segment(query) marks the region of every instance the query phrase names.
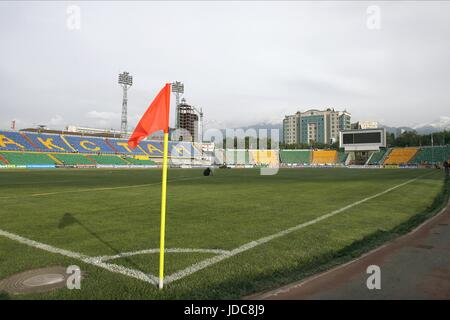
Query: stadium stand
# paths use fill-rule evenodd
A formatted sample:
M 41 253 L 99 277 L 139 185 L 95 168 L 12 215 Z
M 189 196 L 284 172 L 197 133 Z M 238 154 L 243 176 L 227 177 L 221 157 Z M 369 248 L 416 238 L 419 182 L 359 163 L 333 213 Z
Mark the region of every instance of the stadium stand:
M 37 151 L 32 144 L 28 141 L 27 141 L 25 137 L 18 132 L 0 131 L 0 150 L 21 151 Z
M 249 153 L 247 150 L 242 149 L 228 149 L 226 150 L 225 151 L 225 158 L 224 162 L 231 165 L 235 164 L 238 165 L 243 165 L 250 164 L 250 160 Z
M 63 152 L 71 152 L 72 150 L 61 138 L 61 136 L 56 134 L 45 134 L 31 133 L 27 132 L 25 134 L 33 144 L 37 147 L 39 151 Z
M 342 152 L 341 151 L 339 152 L 338 153 L 337 163 L 341 164 L 345 164 L 346 159 L 347 161 L 348 153 Z
M 93 137 L 71 136 L 64 136 L 66 141 L 76 150 L 81 153 L 99 153 L 112 154 L 116 153 L 105 141 L 103 138 Z
M 410 148 L 393 148 L 389 154 L 388 155 L 384 162 L 385 165 L 391 165 L 408 164 L 409 161 L 414 157 L 418 150 L 418 148 L 408 147 Z
M 314 150 L 312 156 L 312 164 L 316 164 L 329 165 L 335 164 L 337 159 L 337 151 L 335 150 Z
M 156 163 L 150 159 L 145 160 L 143 159 L 139 159 L 131 157 L 126 157 L 123 159 L 131 164 L 136 165 L 156 165 Z
M 249 160 L 257 165 L 275 165 L 279 163 L 279 161 L 278 152 L 274 150 L 249 150 L 250 159 Z
M 0 164 L 7 165 L 10 163 L 0 154 Z
M 416 155 L 410 162 L 414 164 L 424 164 L 441 163 L 450 159 L 450 146 L 436 146 L 432 147 L 424 147 L 420 148 Z
M 386 150 L 381 150 L 373 152 L 367 163 L 367 164 L 371 165 L 375 165 L 380 164 L 380 163 L 383 159 L 386 153 Z
M 62 154 L 54 154 L 53 156 L 63 164 L 66 165 L 80 165 L 78 164 L 85 165 L 90 165 L 95 164 L 93 161 L 85 157 L 84 155 L 80 154 L 66 154 L 60 153 Z
M 169 154 L 171 157 L 175 157 L 190 158 L 192 157 L 201 155 L 201 153 L 194 147 L 192 143 L 186 142 L 169 142 Z
M 123 139 L 119 139 L 107 138 L 109 139 L 105 139 L 105 141 L 116 153 L 125 154 L 136 154 L 141 155 L 146 154 L 141 150 L 143 149 L 139 148 L 131 149 L 128 145 L 128 141 Z
M 4 157 L 9 163 L 13 165 L 55 165 L 55 163 L 47 154 L 43 153 L 20 152 L 1 152 L 2 157 Z
M 115 155 L 86 155 L 87 158 L 93 160 L 97 163 L 103 165 L 126 165 L 130 164 L 120 157 Z
M 140 142 L 138 148 L 142 150 L 147 154 L 153 157 L 162 157 L 163 155 L 163 146 L 162 142 L 159 142 L 145 140 Z
M 311 163 L 311 156 L 312 152 L 309 150 L 281 150 L 280 153 L 280 159 L 282 163 L 289 164 L 300 164 L 307 165 Z

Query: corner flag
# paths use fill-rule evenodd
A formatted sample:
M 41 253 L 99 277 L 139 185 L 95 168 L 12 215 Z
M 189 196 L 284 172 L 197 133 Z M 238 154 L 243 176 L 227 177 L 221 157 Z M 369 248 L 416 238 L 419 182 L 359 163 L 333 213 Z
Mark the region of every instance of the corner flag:
M 157 131 L 162 130 L 166 133 L 168 133 L 169 120 L 170 98 L 170 84 L 166 84 L 156 97 L 142 117 L 129 140 L 128 144 L 132 149 L 136 148 L 140 141 L 153 133 Z
M 167 175 L 168 159 L 168 146 L 169 124 L 170 96 L 171 86 L 170 84 L 166 84 L 153 101 L 142 117 L 135 129 L 128 142 L 128 145 L 133 149 L 138 145 L 140 141 L 155 132 L 160 130 L 164 130 L 164 144 L 162 176 L 161 209 L 160 249 L 159 282 L 159 288 L 163 289 L 164 269 L 164 252 L 165 230 L 166 200 Z

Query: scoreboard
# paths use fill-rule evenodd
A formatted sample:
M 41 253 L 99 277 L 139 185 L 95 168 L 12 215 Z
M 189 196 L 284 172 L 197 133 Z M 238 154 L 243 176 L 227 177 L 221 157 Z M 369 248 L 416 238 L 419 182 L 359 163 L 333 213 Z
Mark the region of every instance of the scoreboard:
M 385 128 L 380 128 L 378 129 L 364 129 L 346 130 L 340 132 L 340 147 L 345 149 L 347 151 L 368 151 L 379 150 L 380 147 L 386 147 L 386 132 Z

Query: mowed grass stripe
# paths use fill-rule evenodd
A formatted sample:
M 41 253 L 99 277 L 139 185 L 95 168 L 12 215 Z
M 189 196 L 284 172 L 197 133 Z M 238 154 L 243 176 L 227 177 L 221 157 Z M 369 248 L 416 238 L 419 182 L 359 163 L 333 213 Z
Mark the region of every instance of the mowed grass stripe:
M 406 170 L 286 169 L 271 177 L 261 177 L 258 170 L 216 170 L 214 177 L 202 177 L 197 180 L 173 182 L 169 186 L 168 231 L 168 248 L 213 248 L 231 250 L 244 244 L 310 220 L 428 172 L 430 175 L 393 192 L 372 200 L 315 224 L 242 253 L 181 280 L 173 282 L 162 292 L 114 275 L 95 273 L 97 278 L 86 279 L 86 287 L 92 287 L 93 283 L 109 289 L 104 292 L 87 291 L 44 295 L 39 297 L 116 298 L 120 297 L 149 298 L 238 298 L 244 291 L 276 281 L 285 270 L 315 268 L 344 247 L 372 233 L 380 226 L 387 230 L 427 207 L 442 185 L 442 174 L 435 170 Z M 93 256 L 104 255 L 115 255 L 119 252 L 158 248 L 160 187 L 156 185 L 151 187 L 55 195 L 53 196 L 2 200 L 0 210 L 0 228 L 44 243 Z M 80 179 L 80 185 L 90 187 L 124 184 L 129 185 L 160 181 L 160 173 L 142 171 L 137 175 L 129 169 L 109 175 L 104 172 L 62 172 L 66 179 Z M 28 258 L 27 249 L 18 249 L 8 242 L 0 241 L 0 274 L 7 275 L 16 272 L 14 260 L 22 261 L 22 269 Z M 61 179 L 59 171 L 45 173 L 30 172 L 30 180 L 45 179 L 49 181 Z M 79 221 L 60 229 L 58 225 L 61 218 L 68 211 Z M 172 170 L 172 177 L 184 175 L 199 178 L 201 170 Z M 177 265 L 181 266 L 190 260 L 180 255 Z M 36 193 L 44 189 L 26 187 L 27 192 Z M 12 187 L 6 192 L 21 192 L 18 188 Z M 122 288 L 131 286 L 134 290 L 125 292 Z M 408 195 L 415 196 L 414 201 L 408 201 Z M 45 259 L 38 259 L 43 267 Z
M 181 279 L 205 268 L 238 254 L 283 236 L 319 222 L 360 204 L 378 197 L 410 183 L 415 181 L 420 178 L 435 173 L 431 172 L 397 185 L 377 194 L 370 196 L 312 220 L 307 222 L 260 239 L 250 242 L 232 250 L 202 261 L 173 274 L 166 278 L 164 282 L 169 283 Z M 0 229 L 0 235 L 29 246 L 50 252 L 81 260 L 83 262 L 95 265 L 116 273 L 121 273 L 147 282 L 156 283 L 155 277 L 135 270 L 112 264 L 107 264 L 103 262 L 105 259 L 113 259 L 136 255 L 136 253 L 120 253 L 116 256 L 104 257 L 90 257 L 74 252 L 53 247 L 49 245 L 37 242 L 8 232 Z M 149 253 L 149 250 L 139 253 Z M 190 249 L 186 252 L 197 250 Z
M 228 252 L 222 254 L 203 261 L 178 272 L 168 277 L 165 282 L 169 283 L 183 278 L 226 259 L 251 249 L 269 242 L 277 238 L 279 238 L 329 218 L 354 207 L 371 200 L 377 198 L 390 192 L 413 182 L 430 174 L 435 174 L 432 172 L 407 181 L 376 194 L 352 203 L 346 206 L 304 223 L 295 226 L 279 232 L 245 244 Z
M 310 220 L 372 194 L 385 190 L 389 185 L 376 180 L 371 185 L 359 176 L 365 172 L 359 170 L 355 184 L 351 180 L 343 182 L 333 181 L 337 171 L 338 176 L 354 173 L 348 170 L 325 170 L 313 170 L 313 177 L 309 171 L 289 170 L 282 172 L 283 176 L 260 177 L 257 170 L 242 170 L 217 172 L 214 177 L 191 181 L 181 181 L 172 183 L 169 187 L 167 226 L 167 247 L 216 248 L 226 250 L 230 250 L 242 244 L 277 232 Z M 65 194 L 6 202 L 0 210 L 1 225 L 7 230 L 47 243 L 92 255 L 114 255 L 118 252 L 144 250 L 150 247 L 157 248 L 159 243 L 159 222 L 160 194 L 159 185 L 148 188 L 128 190 L 124 189 L 77 194 Z M 390 175 L 387 183 L 394 185 L 420 173 L 420 171 L 403 172 L 394 180 Z M 61 219 L 68 212 L 78 220 L 71 225 L 62 228 L 58 227 Z M 199 170 L 185 172 L 194 176 L 202 173 Z M 333 180 L 324 183 L 323 176 Z M 317 179 L 322 182 L 315 182 L 315 174 L 320 174 Z M 130 172 L 130 178 L 135 179 L 134 172 Z M 369 184 L 365 189 L 362 183 Z M 400 172 L 392 171 L 394 176 Z M 370 175 L 374 173 L 365 171 Z

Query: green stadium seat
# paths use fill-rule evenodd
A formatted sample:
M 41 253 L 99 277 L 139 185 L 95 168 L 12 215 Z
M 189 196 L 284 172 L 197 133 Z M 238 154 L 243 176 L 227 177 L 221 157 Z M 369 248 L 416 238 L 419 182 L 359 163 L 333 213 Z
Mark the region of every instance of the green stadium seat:
M 106 165 L 126 165 L 130 164 L 118 156 L 114 155 L 88 155 L 87 157 L 91 158 L 91 159 L 95 160 L 96 163 Z
M 125 160 L 129 162 L 130 164 L 135 165 L 155 165 L 157 164 L 153 161 L 149 159 L 149 160 L 138 159 L 130 157 L 126 157 Z
M 95 163 L 84 156 L 85 155 L 79 154 L 54 154 L 53 156 L 63 164 L 68 165 L 90 165 L 95 164 Z
M 15 165 L 55 165 L 55 163 L 47 154 L 43 153 L 16 152 L 1 152 L 1 154 L 10 164 Z
M 346 159 L 347 161 L 348 153 L 342 152 L 338 152 L 338 158 L 337 163 L 341 164 L 345 164 Z
M 373 153 L 373 154 L 370 158 L 368 164 L 371 165 L 375 165 L 380 164 L 380 162 L 383 158 L 386 153 L 386 150 L 381 150 Z
M 311 151 L 309 150 L 281 150 L 280 153 L 280 159 L 282 163 L 291 164 L 310 164 L 311 160 Z
M 409 163 L 416 164 L 422 164 L 441 163 L 450 158 L 450 146 L 436 146 L 432 147 L 422 147 L 416 155 Z

